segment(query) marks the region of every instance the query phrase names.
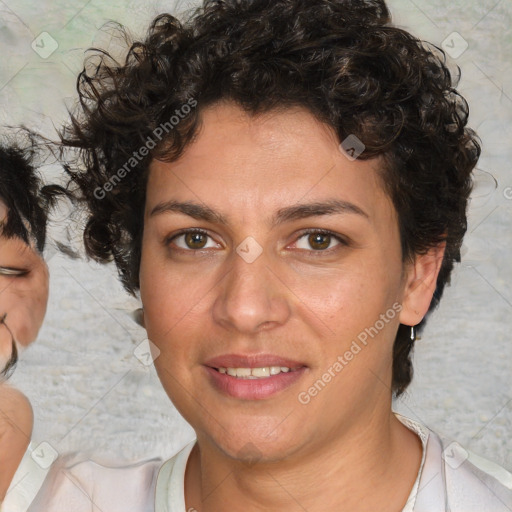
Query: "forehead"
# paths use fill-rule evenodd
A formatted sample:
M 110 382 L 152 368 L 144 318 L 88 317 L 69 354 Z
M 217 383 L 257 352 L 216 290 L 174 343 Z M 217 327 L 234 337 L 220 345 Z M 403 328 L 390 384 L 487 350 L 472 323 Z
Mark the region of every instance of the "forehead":
M 151 162 L 146 201 L 146 215 L 159 203 L 170 199 L 202 202 L 221 210 L 231 210 L 246 218 L 274 210 L 279 206 L 323 200 L 335 196 L 355 203 L 371 214 L 383 207 L 389 210 L 390 202 L 383 188 L 380 173 L 383 163 L 381 159 L 351 161 L 339 150 L 339 142 L 333 129 L 315 118 L 310 112 L 301 108 L 290 108 L 252 116 L 233 103 L 221 103 L 203 110 L 201 114 L 202 124 L 196 137 L 177 161 L 170 163 L 155 161 Z

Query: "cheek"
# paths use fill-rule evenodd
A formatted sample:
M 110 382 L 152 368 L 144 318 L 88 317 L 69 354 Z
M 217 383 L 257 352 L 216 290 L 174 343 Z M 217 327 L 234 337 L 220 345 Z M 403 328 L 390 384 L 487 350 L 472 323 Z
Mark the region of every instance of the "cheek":
M 329 326 L 333 333 L 339 334 L 362 328 L 393 304 L 398 282 L 390 268 L 394 263 L 384 261 L 382 255 L 358 254 L 346 260 L 342 265 L 326 269 L 303 269 L 294 273 L 292 277 L 288 282 L 290 289 L 299 300 L 299 306 L 310 311 Z
M 2 325 L 0 328 L 0 370 L 4 367 L 9 358 L 11 354 L 12 347 L 11 346 L 11 337 L 9 333 L 6 328 Z
M 43 324 L 44 319 L 46 314 L 48 299 L 48 289 L 47 287 L 41 291 L 36 298 L 34 305 L 32 319 L 32 323 L 31 328 L 32 332 L 28 342 L 34 341 L 37 335 Z
M 326 341 L 330 340 L 340 343 L 340 337 L 344 339 L 361 323 L 360 317 L 365 309 L 361 307 L 367 293 L 357 274 L 349 274 L 339 269 L 333 269 L 328 275 L 316 276 L 314 278 L 303 275 L 296 278 L 295 282 L 291 283 L 290 288 L 297 299 L 296 306 L 298 315 L 311 327 L 313 336 L 322 338 Z
M 184 330 L 196 313 L 196 311 L 205 295 L 205 281 L 191 265 L 188 269 L 174 267 L 163 258 L 154 256 L 158 251 L 143 250 L 140 271 L 140 293 L 144 311 L 144 320 L 149 339 L 159 347 L 161 351 L 170 349 L 170 345 Z
M 24 303 L 13 305 L 13 308 L 8 316 L 7 322 L 16 340 L 23 346 L 27 346 L 35 340 L 40 329 L 44 318 L 44 309 L 34 302 L 23 301 Z
M 6 321 L 15 338 L 21 345 L 26 346 L 34 342 L 43 323 L 46 311 L 48 299 L 48 281 L 45 279 L 32 279 L 30 284 L 19 285 L 15 284 L 10 287 L 9 293 L 6 292 L 5 300 L 7 298 L 8 308 L 4 306 L 4 299 L 1 306 L 2 311 L 5 310 L 8 314 Z M 17 285 L 21 289 L 15 289 Z
M 208 312 L 202 309 L 204 305 L 205 291 L 211 288 L 205 284 L 205 278 L 198 277 L 197 272 L 177 272 L 167 263 L 161 264 L 154 258 L 147 258 L 143 251 L 140 270 L 140 293 L 144 311 L 144 320 L 148 338 L 160 350 L 154 362 L 159 378 L 165 391 L 175 406 L 188 421 L 192 420 L 188 413 L 195 410 L 194 405 L 189 403 L 190 398 L 194 393 L 194 373 L 199 357 L 200 347 L 196 341 L 203 339 L 208 330 L 207 318 Z M 184 388 L 190 392 L 184 393 Z

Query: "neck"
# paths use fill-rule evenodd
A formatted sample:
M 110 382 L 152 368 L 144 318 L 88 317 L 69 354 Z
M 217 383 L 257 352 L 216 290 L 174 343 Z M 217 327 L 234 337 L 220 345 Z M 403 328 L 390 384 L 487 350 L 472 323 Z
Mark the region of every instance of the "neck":
M 396 511 L 404 507 L 417 475 L 421 460 L 421 442 L 417 435 L 401 424 L 390 411 L 384 416 L 373 416 L 362 426 L 347 432 L 340 439 L 333 435 L 327 443 L 324 438 L 305 447 L 300 453 L 279 462 L 246 464 L 221 455 L 209 440 L 198 435 L 198 442 L 190 456 L 185 481 L 186 509 L 201 512 L 213 512 L 240 509 L 240 502 L 246 512 L 294 510 L 311 512 L 341 509 L 345 512 L 360 512 L 369 510 Z

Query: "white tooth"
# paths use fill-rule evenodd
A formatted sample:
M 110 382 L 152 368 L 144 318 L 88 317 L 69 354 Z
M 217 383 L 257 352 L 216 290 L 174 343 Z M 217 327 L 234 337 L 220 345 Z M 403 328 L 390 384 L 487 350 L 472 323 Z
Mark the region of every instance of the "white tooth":
M 266 367 L 262 368 L 253 368 L 252 371 L 252 375 L 256 377 L 268 377 L 270 374 L 270 367 Z
M 236 368 L 236 376 L 239 377 L 247 377 L 251 375 L 251 369 L 249 368 Z
M 250 379 L 265 378 L 282 373 L 280 372 L 286 373 L 293 370 L 287 367 L 271 366 L 273 367 L 249 368 L 218 368 L 218 371 L 223 374 L 227 374 L 234 377 L 246 379 Z

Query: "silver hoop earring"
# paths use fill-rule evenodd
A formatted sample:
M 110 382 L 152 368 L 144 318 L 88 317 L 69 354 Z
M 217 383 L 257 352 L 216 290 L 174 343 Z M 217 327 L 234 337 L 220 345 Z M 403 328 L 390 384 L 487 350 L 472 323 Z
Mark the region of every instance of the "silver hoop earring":
M 417 338 L 416 337 L 416 331 L 415 326 L 411 326 L 410 339 L 412 344 L 413 343 L 415 342 Z

